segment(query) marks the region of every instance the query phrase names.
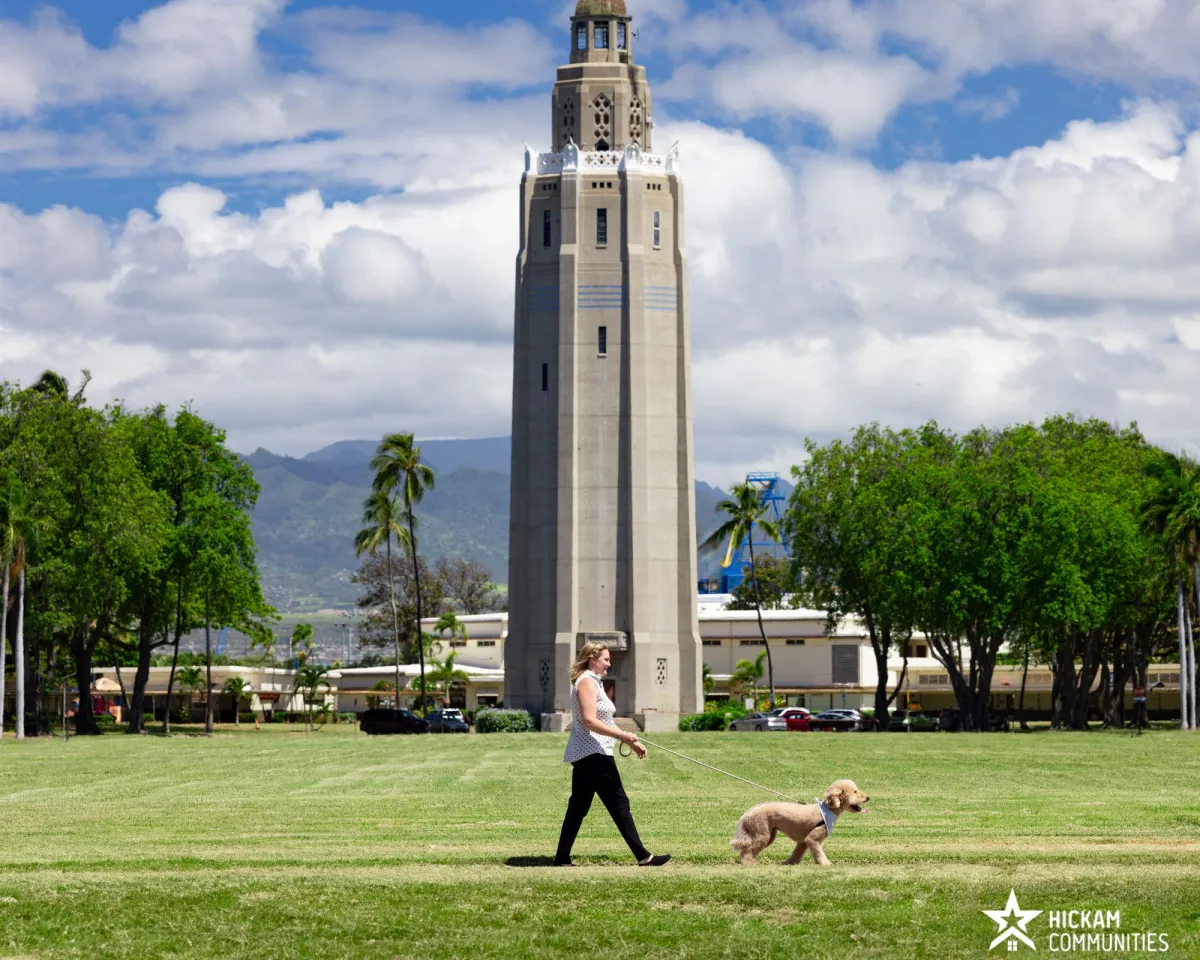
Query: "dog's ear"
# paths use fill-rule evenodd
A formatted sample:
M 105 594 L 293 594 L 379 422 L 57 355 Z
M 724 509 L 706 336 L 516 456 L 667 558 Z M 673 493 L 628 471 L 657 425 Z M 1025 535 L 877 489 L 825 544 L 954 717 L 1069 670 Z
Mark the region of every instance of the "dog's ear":
M 835 782 L 826 791 L 824 797 L 824 801 L 831 811 L 839 811 L 845 801 L 843 790 L 839 782 Z

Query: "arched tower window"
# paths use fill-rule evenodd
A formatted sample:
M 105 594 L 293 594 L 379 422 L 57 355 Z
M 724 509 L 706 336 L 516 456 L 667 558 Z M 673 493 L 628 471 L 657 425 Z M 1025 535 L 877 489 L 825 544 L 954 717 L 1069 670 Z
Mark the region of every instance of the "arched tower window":
M 640 146 L 643 141 L 643 107 L 639 98 L 634 96 L 631 102 L 630 109 L 629 132 L 630 142 L 636 141 Z
M 597 96 L 593 102 L 594 133 L 595 149 L 601 151 L 608 151 L 611 140 L 612 101 L 603 93 Z

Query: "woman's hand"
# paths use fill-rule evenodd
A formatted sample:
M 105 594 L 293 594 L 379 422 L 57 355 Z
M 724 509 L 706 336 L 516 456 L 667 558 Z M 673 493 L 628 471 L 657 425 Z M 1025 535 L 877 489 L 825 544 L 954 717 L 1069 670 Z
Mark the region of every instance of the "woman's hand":
M 635 738 L 633 742 L 630 744 L 631 748 L 639 760 L 640 759 L 644 759 L 647 754 L 646 748 L 640 741 Z

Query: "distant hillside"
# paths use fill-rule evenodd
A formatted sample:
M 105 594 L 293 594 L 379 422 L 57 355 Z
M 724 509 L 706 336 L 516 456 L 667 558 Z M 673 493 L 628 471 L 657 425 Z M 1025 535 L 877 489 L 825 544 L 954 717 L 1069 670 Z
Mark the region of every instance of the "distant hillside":
M 465 467 L 485 472 L 509 474 L 511 469 L 511 440 L 507 437 L 462 440 L 423 440 L 418 442 L 422 452 L 422 459 L 440 473 L 451 473 Z M 302 461 L 309 463 L 361 465 L 369 461 L 375 452 L 378 441 L 355 440 L 338 442 L 305 456 Z
M 362 503 L 370 488 L 370 463 L 377 441 L 342 441 L 299 459 L 279 456 L 261 449 L 246 457 L 263 489 L 253 519 L 260 563 L 269 600 L 281 611 L 299 611 L 353 603 L 359 593 L 351 578 L 358 565 L 352 540 L 360 526 Z M 510 448 L 508 437 L 476 440 L 420 441 L 423 458 L 437 470 L 437 483 L 419 508 L 421 550 L 431 562 L 442 556 L 471 558 L 485 565 L 499 584 L 507 580 Z M 717 525 L 716 504 L 728 494 L 700 481 L 696 485 L 697 530 L 702 541 Z M 712 573 L 717 560 L 702 557 L 701 576 Z

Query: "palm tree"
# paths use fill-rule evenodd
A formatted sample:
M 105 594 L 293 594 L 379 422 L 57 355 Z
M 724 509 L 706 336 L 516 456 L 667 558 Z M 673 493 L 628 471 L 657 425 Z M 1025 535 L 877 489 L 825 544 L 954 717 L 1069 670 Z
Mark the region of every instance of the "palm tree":
M 434 686 L 435 690 L 444 686 L 446 700 L 448 701 L 451 685 L 458 683 L 467 683 L 471 677 L 463 670 L 456 668 L 455 664 L 456 652 L 452 650 L 446 657 L 444 661 L 431 660 L 431 667 L 429 671 L 428 679 Z
M 185 722 L 190 722 L 191 708 L 194 698 L 195 691 L 202 689 L 204 685 L 203 673 L 200 667 L 194 665 L 183 668 L 179 675 L 179 686 L 181 691 L 188 690 L 187 705 L 188 712 Z
M 6 693 L 7 625 L 10 588 L 13 558 L 9 550 L 6 536 L 0 533 L 0 577 L 3 581 L 0 585 L 0 737 L 3 736 L 4 705 Z M 0 511 L 5 511 L 0 516 L 0 532 L 7 529 L 5 506 L 7 499 L 0 499 Z
M 17 739 L 24 739 L 25 686 L 24 621 L 26 573 L 29 555 L 35 548 L 40 538 L 41 526 L 31 512 L 21 484 L 11 477 L 0 494 L 0 558 L 5 570 L 2 594 L 4 616 L 6 621 L 10 577 L 15 575 L 18 579 L 17 624 L 13 645 L 16 700 L 15 707 L 15 726 Z M 4 642 L 4 633 L 0 633 L 0 650 Z M 0 685 L 0 704 L 4 690 Z M 0 674 L 4 671 L 0 660 Z
M 363 522 L 366 526 L 356 535 L 355 544 L 356 554 L 360 556 L 365 552 L 375 557 L 382 545 L 385 549 L 392 612 L 396 677 L 395 682 L 397 692 L 403 685 L 401 671 L 400 635 L 392 553 L 392 540 L 394 536 L 398 547 L 407 544 L 410 538 L 409 530 L 399 524 L 402 517 L 396 497 L 384 492 L 374 492 L 364 501 Z
M 709 664 L 705 663 L 702 666 L 702 687 L 703 691 L 706 695 L 711 693 L 715 686 L 715 680 L 713 676 L 713 672 Z
M 1147 473 L 1157 484 L 1143 506 L 1142 517 L 1144 529 L 1158 537 L 1180 564 L 1190 568 L 1197 604 L 1200 611 L 1200 465 L 1188 458 L 1164 452 L 1146 466 Z M 1181 580 L 1178 589 L 1180 665 L 1181 728 L 1196 728 L 1196 681 L 1194 640 L 1191 635 L 1184 585 Z
M 250 691 L 250 686 L 244 678 L 235 676 L 227 679 L 223 689 L 224 693 L 232 697 L 234 710 L 235 726 L 240 726 L 240 702 L 244 695 Z
M 324 714 L 328 708 L 320 694 L 320 690 L 323 686 L 328 693 L 329 684 L 326 678 L 328 667 L 305 663 L 297 671 L 294 679 L 293 696 L 298 693 L 303 695 L 307 718 L 310 733 L 314 728 L 313 714 L 315 710 Z M 322 702 L 320 706 L 315 703 L 319 698 Z
M 753 662 L 747 659 L 738 660 L 731 678 L 731 683 L 743 688 L 748 684 L 752 686 L 755 712 L 759 709 L 758 692 L 758 685 L 764 674 L 763 660 L 766 655 L 766 650 L 759 653 Z
M 728 540 L 728 545 L 722 566 L 729 566 L 735 545 L 745 541 L 749 544 L 750 569 L 757 620 L 761 638 L 765 649 L 770 692 L 770 707 L 775 708 L 775 689 L 772 658 L 762 616 L 762 605 L 755 563 L 753 539 L 756 525 L 771 541 L 780 542 L 781 536 L 778 524 L 764 517 L 770 506 L 763 502 L 759 489 L 749 482 L 733 487 L 732 498 L 721 501 L 716 509 L 729 517 L 702 545 L 706 549 L 718 548 Z
M 313 629 L 311 624 L 299 623 L 294 628 L 290 638 L 289 650 L 293 659 L 297 657 L 296 650 L 300 648 L 299 659 L 303 662 L 308 660 L 314 646 L 313 635 Z
M 424 648 L 422 641 L 422 598 L 413 507 L 421 501 L 426 491 L 434 488 L 435 474 L 430 467 L 420 462 L 420 448 L 415 446 L 412 434 L 399 433 L 385 436 L 370 464 L 375 475 L 373 488 L 376 493 L 394 495 L 398 490 L 402 495 L 408 528 L 408 544 L 412 560 L 416 609 L 415 632 L 419 655 L 422 705 L 425 697 Z

